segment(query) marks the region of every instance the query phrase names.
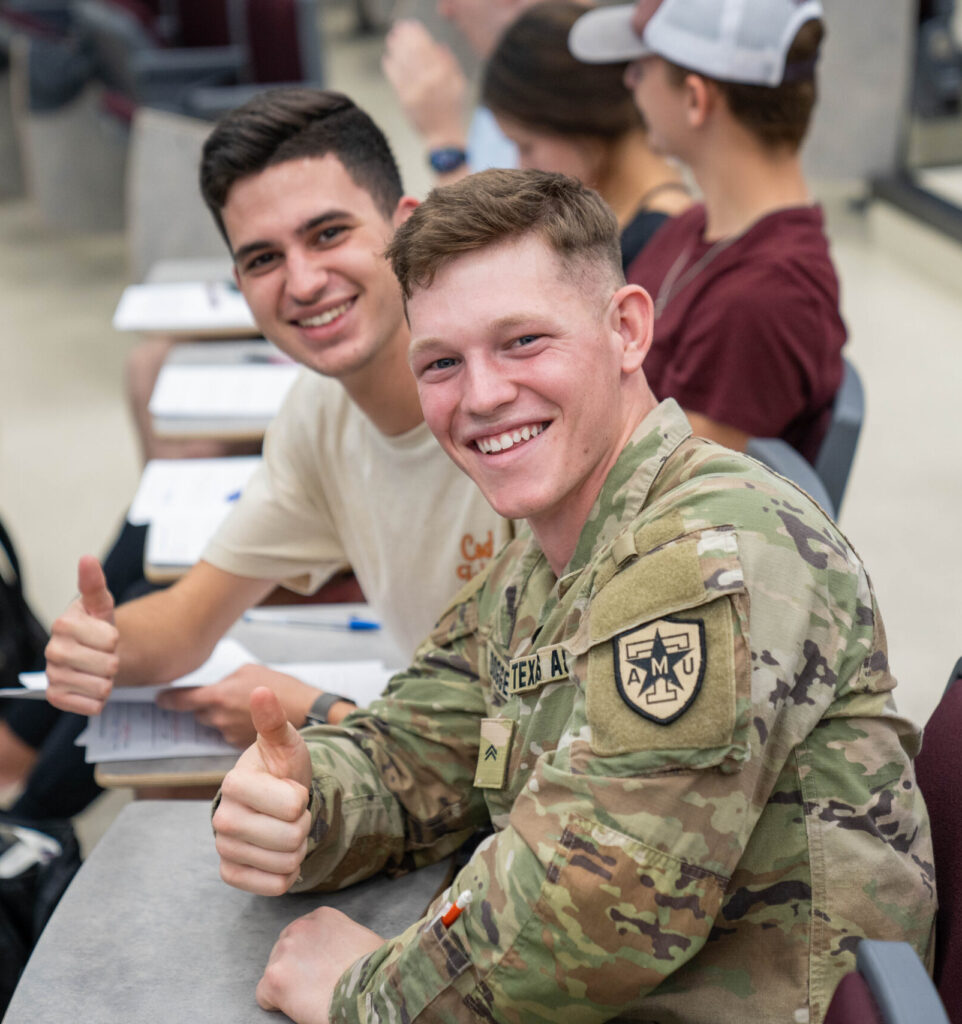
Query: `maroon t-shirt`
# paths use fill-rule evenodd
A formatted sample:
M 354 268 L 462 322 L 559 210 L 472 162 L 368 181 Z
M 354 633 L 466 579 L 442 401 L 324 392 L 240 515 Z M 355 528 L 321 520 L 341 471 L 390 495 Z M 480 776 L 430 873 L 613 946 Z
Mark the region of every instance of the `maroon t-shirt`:
M 760 437 L 780 436 L 813 462 L 828 426 L 832 404 L 843 377 L 842 347 L 847 333 L 839 312 L 839 286 L 829 254 L 821 208 L 805 206 L 776 211 L 760 219 L 737 239 L 714 246 L 704 240 L 705 209 L 701 204 L 666 222 L 628 268 L 627 279 L 646 288 L 656 303 L 654 342 L 644 365 L 645 374 L 657 398 L 674 397 L 682 407 Z

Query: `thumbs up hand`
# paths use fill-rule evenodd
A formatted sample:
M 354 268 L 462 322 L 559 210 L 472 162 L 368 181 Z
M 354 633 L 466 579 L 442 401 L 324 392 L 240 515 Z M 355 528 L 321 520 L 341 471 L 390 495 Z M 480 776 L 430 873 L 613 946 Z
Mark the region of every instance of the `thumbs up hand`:
M 47 699 L 53 705 L 64 710 L 86 715 L 99 715 L 112 688 L 119 666 L 118 653 L 119 634 L 114 624 L 114 600 L 107 587 L 102 568 L 93 556 L 83 556 L 78 563 L 78 587 L 81 594 L 52 625 L 50 640 L 45 651 L 48 682 Z
M 307 806 L 312 773 L 310 757 L 304 740 L 287 720 L 279 700 L 270 688 L 258 687 L 251 695 L 251 718 L 257 733 L 256 742 L 242 754 L 222 784 L 220 801 L 212 820 L 223 880 L 238 888 L 263 895 L 281 895 L 297 880 L 306 851 L 311 819 Z

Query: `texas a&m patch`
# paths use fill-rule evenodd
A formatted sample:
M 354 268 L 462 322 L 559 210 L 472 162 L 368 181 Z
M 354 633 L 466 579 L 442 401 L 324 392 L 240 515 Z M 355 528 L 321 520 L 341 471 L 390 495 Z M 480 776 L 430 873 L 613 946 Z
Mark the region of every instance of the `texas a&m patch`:
M 612 638 L 615 680 L 620 697 L 634 712 L 658 724 L 667 724 L 676 720 L 689 709 L 699 693 L 704 679 L 707 656 L 705 630 L 703 621 L 675 618 L 664 618 L 624 632 Z

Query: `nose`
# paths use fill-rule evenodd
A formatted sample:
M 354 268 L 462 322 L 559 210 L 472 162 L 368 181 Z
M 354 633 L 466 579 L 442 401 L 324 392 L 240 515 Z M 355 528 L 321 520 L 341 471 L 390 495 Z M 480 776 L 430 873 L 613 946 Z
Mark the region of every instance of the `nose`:
M 466 361 L 463 378 L 462 410 L 476 417 L 490 416 L 517 398 L 518 388 L 502 365 L 489 357 L 485 356 Z
M 320 254 L 289 252 L 286 257 L 286 292 L 296 303 L 303 305 L 308 305 L 318 300 L 327 283 L 329 275 Z

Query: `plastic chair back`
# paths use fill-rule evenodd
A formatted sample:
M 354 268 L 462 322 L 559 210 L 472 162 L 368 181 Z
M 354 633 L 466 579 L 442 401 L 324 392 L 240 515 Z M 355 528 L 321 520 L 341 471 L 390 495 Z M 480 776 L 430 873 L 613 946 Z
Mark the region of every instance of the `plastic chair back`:
M 845 359 L 842 384 L 836 397 L 829 426 L 815 462 L 815 471 L 825 486 L 836 513 L 840 510 L 850 473 L 864 417 L 865 406 L 864 389 L 858 372 L 849 361 Z
M 831 518 L 835 517 L 835 507 L 831 497 L 823 482 L 810 463 L 795 449 L 781 438 L 751 438 L 746 447 L 746 453 L 776 472 L 799 486 L 815 500 Z
M 844 976 L 837 988 L 824 1019 L 824 1024 L 950 1024 L 935 987 L 914 949 L 907 943 L 864 939 L 859 943 L 856 953 L 856 973 Z

